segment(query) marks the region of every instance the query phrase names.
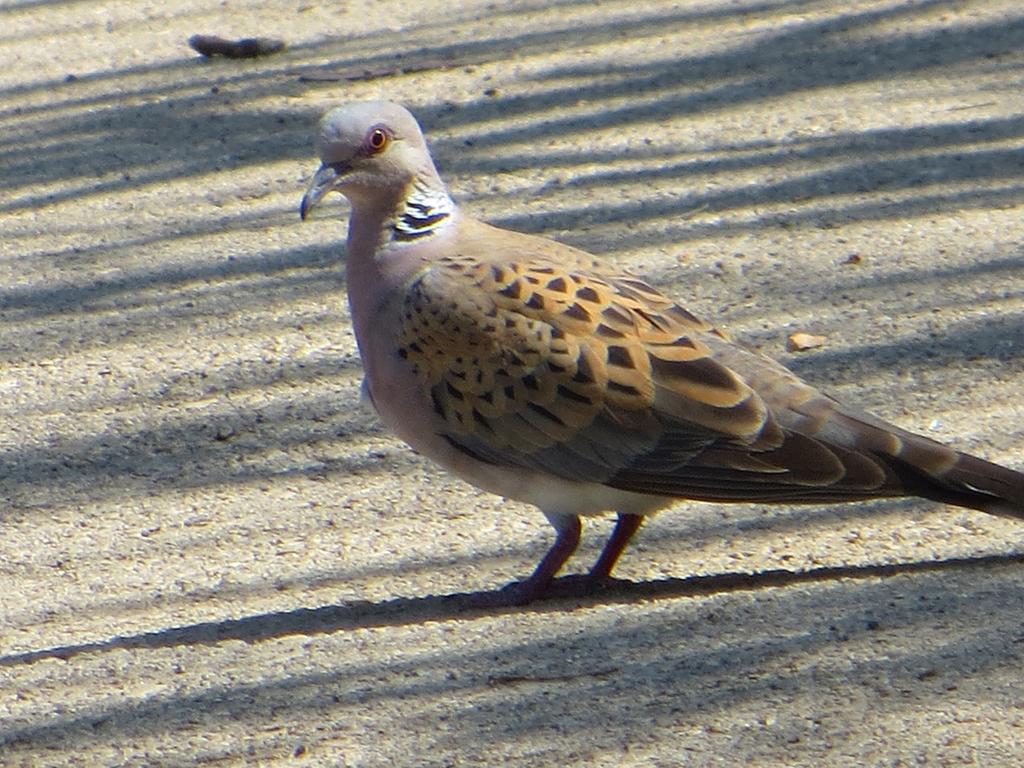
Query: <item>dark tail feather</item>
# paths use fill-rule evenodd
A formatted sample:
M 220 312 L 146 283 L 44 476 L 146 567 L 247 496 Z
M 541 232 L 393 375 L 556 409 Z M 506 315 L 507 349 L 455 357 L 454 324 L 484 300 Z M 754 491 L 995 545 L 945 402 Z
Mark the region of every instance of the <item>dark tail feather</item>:
M 961 452 L 923 436 L 902 429 L 871 415 L 846 409 L 837 410 L 832 421 L 846 430 L 845 435 L 853 435 L 854 448 L 878 460 L 892 476 L 886 486 L 893 495 L 915 495 L 944 503 L 975 509 L 992 514 L 1024 519 L 1024 473 L 1007 468 Z
M 909 493 L 940 502 L 976 509 L 992 514 L 1024 519 L 1024 474 L 970 455 L 957 453 L 955 463 L 949 468 L 934 474 L 897 456 L 885 456 L 884 459 Z

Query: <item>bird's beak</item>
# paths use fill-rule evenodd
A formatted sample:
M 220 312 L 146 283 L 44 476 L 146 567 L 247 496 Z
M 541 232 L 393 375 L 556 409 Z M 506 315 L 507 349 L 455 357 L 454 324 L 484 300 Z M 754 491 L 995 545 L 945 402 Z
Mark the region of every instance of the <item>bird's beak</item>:
M 331 191 L 347 169 L 347 165 L 342 163 L 325 163 L 319 168 L 311 182 L 300 204 L 300 219 L 305 220 L 314 207 Z

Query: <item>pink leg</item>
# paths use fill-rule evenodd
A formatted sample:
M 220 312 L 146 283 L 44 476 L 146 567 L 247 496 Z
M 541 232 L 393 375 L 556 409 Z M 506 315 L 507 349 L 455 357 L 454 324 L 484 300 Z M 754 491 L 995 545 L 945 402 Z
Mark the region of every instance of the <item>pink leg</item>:
M 611 578 L 611 573 L 616 563 L 627 545 L 642 523 L 643 519 L 642 515 L 619 513 L 616 525 L 599 558 L 590 571 L 590 578 L 595 581 L 605 581 Z
M 529 578 L 512 586 L 510 590 L 514 593 L 514 603 L 523 605 L 543 596 L 550 586 L 555 576 L 577 549 L 581 535 L 581 523 L 579 517 L 573 516 L 557 527 L 558 532 L 556 540 Z
M 471 601 L 472 606 L 477 608 L 500 607 L 511 605 L 525 605 L 545 596 L 558 572 L 577 549 L 581 535 L 581 523 L 578 516 L 554 516 L 548 515 L 549 519 L 558 531 L 556 540 L 531 575 L 525 580 L 511 584 L 498 592 L 481 595 Z

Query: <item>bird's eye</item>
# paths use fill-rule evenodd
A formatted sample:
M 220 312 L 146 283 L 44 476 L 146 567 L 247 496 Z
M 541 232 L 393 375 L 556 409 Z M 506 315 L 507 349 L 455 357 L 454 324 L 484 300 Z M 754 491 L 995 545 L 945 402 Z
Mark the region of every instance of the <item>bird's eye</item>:
M 365 142 L 365 145 L 368 152 L 372 154 L 381 152 L 388 144 L 390 140 L 390 135 L 383 127 L 375 127 L 368 132 Z

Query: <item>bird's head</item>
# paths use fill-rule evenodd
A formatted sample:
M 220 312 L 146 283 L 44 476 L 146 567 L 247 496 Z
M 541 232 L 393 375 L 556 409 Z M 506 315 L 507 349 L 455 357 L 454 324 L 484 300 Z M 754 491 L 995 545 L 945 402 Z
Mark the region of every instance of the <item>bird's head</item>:
M 402 198 L 416 177 L 439 181 L 419 126 L 413 116 L 404 108 L 394 103 L 377 101 L 352 103 L 330 110 L 320 121 L 316 144 L 321 164 L 301 202 L 300 215 L 304 220 L 315 206 L 330 192 L 338 191 L 355 203 L 389 205 Z

